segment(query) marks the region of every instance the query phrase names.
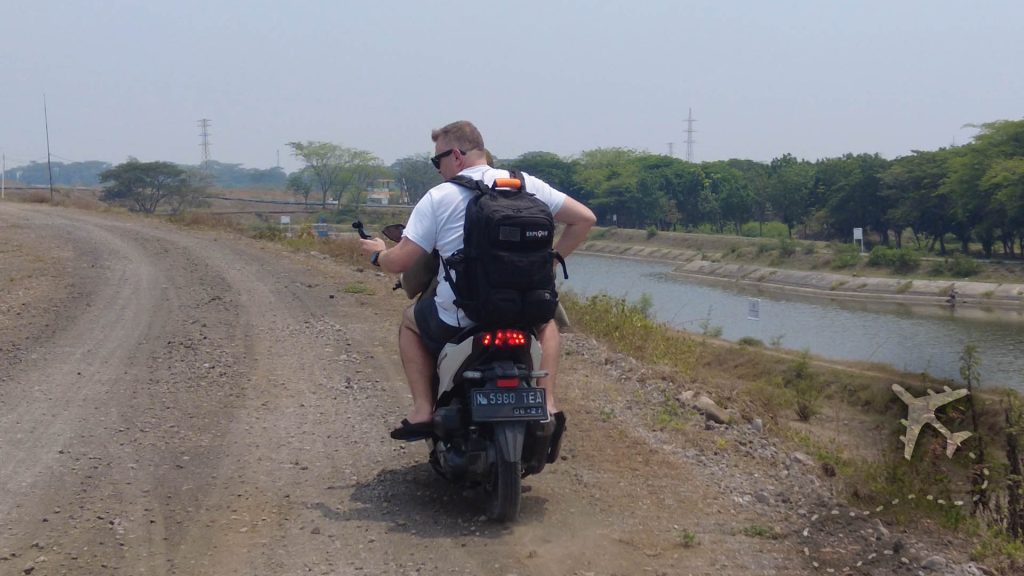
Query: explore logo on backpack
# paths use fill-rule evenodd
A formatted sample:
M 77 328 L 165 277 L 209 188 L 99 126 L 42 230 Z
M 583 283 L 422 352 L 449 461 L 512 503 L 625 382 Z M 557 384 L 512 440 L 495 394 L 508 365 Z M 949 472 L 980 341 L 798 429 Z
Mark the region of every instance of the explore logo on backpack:
M 555 225 L 551 211 L 545 203 L 526 191 L 524 178 L 513 170 L 508 178 L 498 178 L 490 188 L 484 182 L 461 175 L 447 181 L 475 191 L 467 206 L 464 227 L 464 246 L 442 262 L 445 280 L 450 284 L 455 295 L 455 305 L 464 311 L 469 319 L 480 324 L 531 327 L 547 322 L 554 317 L 558 302 L 555 284 L 554 261 L 561 263 L 564 277 L 568 278 L 564 259 L 552 249 Z

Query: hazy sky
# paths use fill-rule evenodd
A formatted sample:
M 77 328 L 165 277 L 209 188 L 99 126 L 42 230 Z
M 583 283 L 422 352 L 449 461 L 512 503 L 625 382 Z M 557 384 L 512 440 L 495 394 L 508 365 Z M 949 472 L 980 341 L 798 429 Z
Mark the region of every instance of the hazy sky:
M 263 168 L 275 165 L 277 153 L 287 171 L 299 167 L 285 143 L 296 140 L 322 140 L 370 150 L 389 163 L 402 156 L 432 150 L 429 131 L 457 118 L 476 121 L 490 150 L 502 158 L 542 149 L 569 156 L 591 148 L 619 146 L 666 154 L 672 141 L 676 157 L 684 157 L 687 108 L 695 116 L 695 161 L 740 158 L 766 161 L 787 152 L 809 160 L 851 152 L 878 152 L 887 158 L 966 141 L 975 133 L 963 124 L 1024 117 L 1024 3 L 1019 0 L 753 1 L 687 1 L 683 0 L 460 2 L 444 0 L 390 1 L 137 0 L 28 1 L 4 0 L 0 16 L 0 143 L 8 167 L 46 158 L 42 95 L 47 100 L 52 154 L 60 161 L 143 159 L 197 164 L 201 157 L 198 119 L 209 118 L 212 159 Z

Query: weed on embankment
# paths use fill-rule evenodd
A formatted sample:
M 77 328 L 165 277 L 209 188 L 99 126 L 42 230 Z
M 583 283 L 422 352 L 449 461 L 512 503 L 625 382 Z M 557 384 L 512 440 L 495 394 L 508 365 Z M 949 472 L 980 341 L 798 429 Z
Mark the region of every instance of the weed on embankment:
M 683 435 L 691 443 L 700 420 L 688 417 L 675 401 L 684 388 L 696 387 L 713 396 L 716 402 L 746 420 L 761 419 L 777 441 L 815 457 L 822 480 L 830 483 L 851 505 L 890 521 L 910 525 L 925 521 L 963 535 L 973 544 L 972 558 L 1006 568 L 1024 561 L 1024 545 L 1006 536 L 1008 497 L 1005 487 L 1015 477 L 999 448 L 1016 429 L 1009 429 L 1003 421 L 1004 406 L 1009 402 L 998 396 L 1019 397 L 1011 391 L 972 391 L 979 415 L 976 435 L 965 441 L 953 458 L 947 457 L 945 438 L 929 426 L 921 431 L 912 459 L 906 460 L 899 437 L 907 432 L 899 421 L 907 416 L 907 407 L 889 389 L 895 381 L 918 398 L 953 382 L 941 382 L 924 375 L 910 375 L 830 365 L 808 355 L 758 347 L 749 342 L 733 344 L 702 335 L 680 332 L 649 318 L 649 302 L 630 303 L 604 294 L 584 299 L 566 293 L 562 299 L 574 327 L 656 371 L 660 389 L 642 396 L 652 400 L 649 422 L 659 431 Z M 936 416 L 952 431 L 972 429 L 965 398 L 940 407 Z M 972 478 L 980 477 L 991 492 L 985 510 L 972 504 Z M 757 526 L 744 533 L 754 538 L 771 537 L 771 531 Z M 982 437 L 990 449 L 984 465 L 979 466 Z

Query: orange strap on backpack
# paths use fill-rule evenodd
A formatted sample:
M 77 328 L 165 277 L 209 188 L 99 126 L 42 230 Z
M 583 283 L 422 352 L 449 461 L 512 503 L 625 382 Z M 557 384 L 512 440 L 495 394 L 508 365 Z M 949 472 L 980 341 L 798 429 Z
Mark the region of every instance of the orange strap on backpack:
M 516 178 L 497 178 L 494 182 L 494 188 L 502 188 L 519 189 L 522 184 L 520 180 Z

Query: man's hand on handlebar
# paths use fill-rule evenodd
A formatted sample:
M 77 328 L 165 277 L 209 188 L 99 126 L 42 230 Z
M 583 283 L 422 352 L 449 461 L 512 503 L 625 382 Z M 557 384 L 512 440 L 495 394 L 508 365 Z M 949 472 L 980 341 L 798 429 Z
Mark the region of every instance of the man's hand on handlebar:
M 360 247 L 362 251 L 371 256 L 375 252 L 385 251 L 386 245 L 383 239 L 370 237 L 370 239 L 360 239 Z
M 382 239 L 375 238 L 366 233 L 362 222 L 358 220 L 352 223 L 352 227 L 358 232 L 360 239 L 360 247 L 362 251 L 374 258 L 374 254 L 382 252 L 386 249 L 386 245 Z M 374 264 L 380 266 L 376 260 L 372 260 Z

